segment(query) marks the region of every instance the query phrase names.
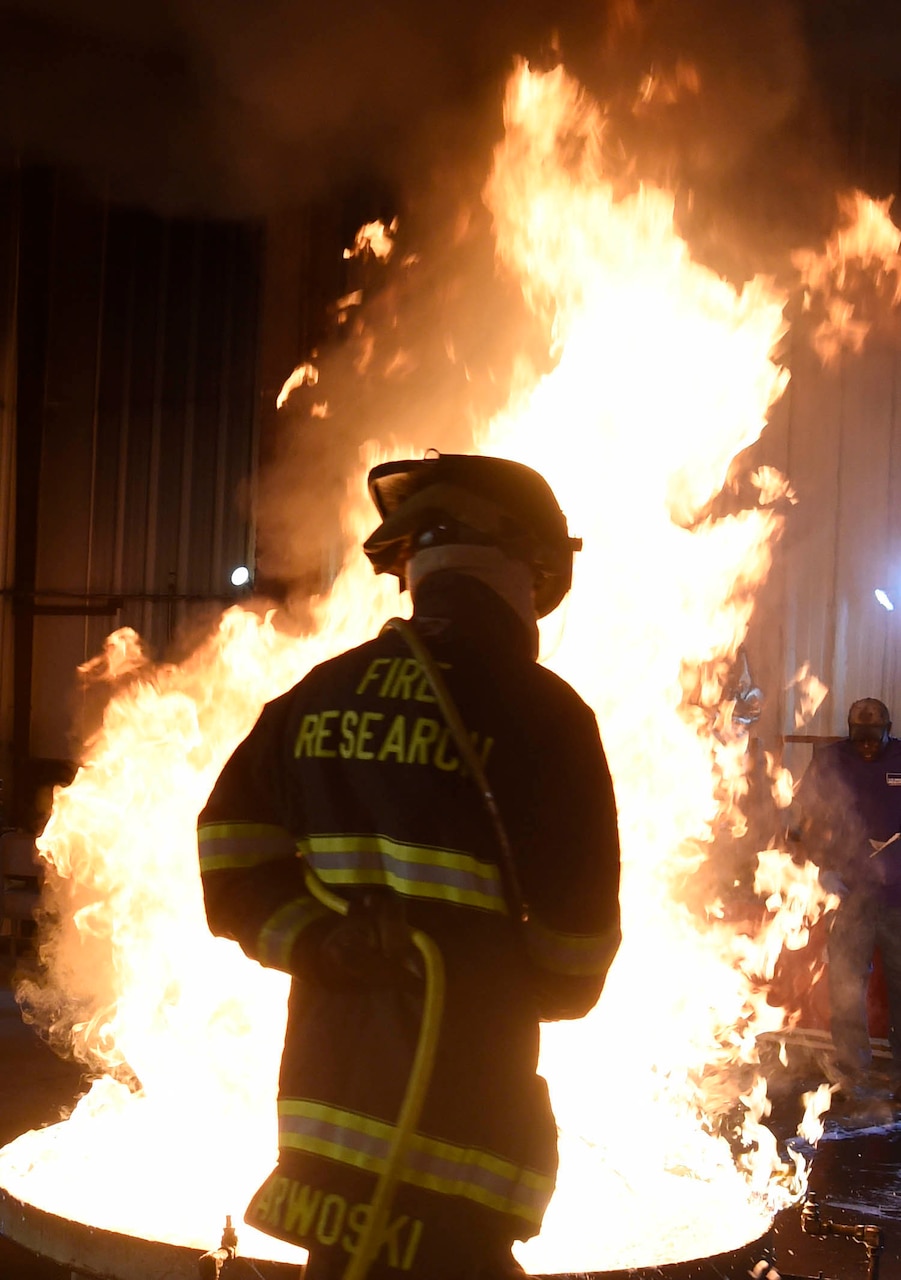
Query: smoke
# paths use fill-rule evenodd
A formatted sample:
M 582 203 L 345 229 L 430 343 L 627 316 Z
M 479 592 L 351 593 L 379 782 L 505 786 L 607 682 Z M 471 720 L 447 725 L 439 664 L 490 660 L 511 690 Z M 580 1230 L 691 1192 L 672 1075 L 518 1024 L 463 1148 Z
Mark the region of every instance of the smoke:
M 501 0 L 465 0 L 455 5 L 423 5 L 416 0 L 314 4 L 300 0 L 162 0 L 4 0 L 0 5 L 0 144 L 33 158 L 68 167 L 118 199 L 150 205 L 159 211 L 254 215 L 323 193 L 365 172 L 387 181 L 402 176 L 412 147 L 435 116 L 466 103 L 506 67 L 515 52 L 529 53 L 546 41 L 557 22 L 585 32 L 599 26 L 603 8 L 569 0 L 551 7 L 542 0 L 525 0 L 514 7 Z
M 480 165 L 456 167 L 454 182 L 446 173 L 406 203 L 391 260 L 383 264 L 370 258 L 355 265 L 351 283 L 359 285 L 363 303 L 350 305 L 335 320 L 333 335 L 311 359 L 319 379 L 294 391 L 278 414 L 276 453 L 260 476 L 257 559 L 261 574 L 306 591 L 322 589 L 340 566 L 341 519 L 349 478 L 358 474 L 368 445 L 387 452 L 420 456 L 431 447 L 443 452 L 468 451 L 479 430 L 506 401 L 513 381 L 547 365 L 549 335 L 545 325 L 527 310 L 517 286 L 496 268 L 489 215 L 479 194 L 491 161 L 487 147 Z
M 658 152 L 679 132 L 680 149 L 695 178 L 725 163 L 739 188 L 744 174 L 765 169 L 764 154 L 788 127 L 806 84 L 809 45 L 824 77 L 835 77 L 835 50 L 841 49 L 844 76 L 854 75 L 855 59 L 884 65 L 900 23 L 897 14 L 868 7 L 864 18 L 849 0 L 730 0 L 519 0 L 460 0 L 454 5 L 422 5 L 419 0 L 340 0 L 318 5 L 302 0 L 131 0 L 0 0 L 0 147 L 75 170 L 88 183 L 122 200 L 150 205 L 158 211 L 253 215 L 332 191 L 366 173 L 387 184 L 408 182 L 413 161 L 448 116 L 471 128 L 486 91 L 500 82 L 517 54 L 534 59 L 554 45 L 577 76 L 604 100 L 623 103 L 649 71 L 670 76 L 680 62 L 698 69 L 704 94 L 693 104 L 685 95 L 668 110 L 659 99 L 635 123 L 636 137 Z M 663 132 L 650 144 L 649 131 Z
M 361 268 L 364 304 L 345 313 L 346 322 L 314 356 L 320 382 L 294 393 L 279 418 L 279 447 L 260 484 L 259 557 L 262 574 L 315 587 L 335 567 L 333 549 L 341 544 L 339 521 L 347 477 L 359 470 L 362 445 L 374 438 L 385 450 L 465 449 L 515 386 L 546 367 L 550 342 L 549 317 L 534 316 L 494 262 L 491 226 L 480 195 L 502 127 L 501 76 L 490 75 L 464 101 L 442 102 L 419 133 L 411 133 L 398 195 L 401 240 L 391 265 Z M 854 77 L 853 42 L 848 26 L 823 28 L 823 9 L 774 0 L 660 0 L 656 3 L 619 0 L 603 11 L 564 11 L 556 33 L 536 56 L 559 57 L 606 112 L 605 165 L 623 193 L 648 180 L 675 191 L 678 224 L 695 258 L 739 283 L 763 272 L 790 286 L 796 278 L 792 250 L 821 243 L 837 222 L 836 193 L 849 185 L 837 137 L 825 109 L 833 84 L 819 67 L 839 29 Z
M 768 0 L 737 0 L 725 7 L 705 0 L 669 0 L 646 6 L 623 0 L 617 22 L 609 28 L 601 64 L 573 68 L 608 108 L 611 132 L 622 155 L 622 180 L 648 179 L 675 191 L 680 229 L 691 244 L 694 255 L 738 282 L 762 271 L 778 275 L 786 269 L 788 248 L 821 241 L 835 223 L 835 191 L 848 183 L 843 170 L 843 143 L 831 114 L 839 84 L 846 88 L 853 77 L 854 41 L 848 37 L 844 80 L 827 73 L 822 57 L 822 34 L 809 16 L 831 6 Z

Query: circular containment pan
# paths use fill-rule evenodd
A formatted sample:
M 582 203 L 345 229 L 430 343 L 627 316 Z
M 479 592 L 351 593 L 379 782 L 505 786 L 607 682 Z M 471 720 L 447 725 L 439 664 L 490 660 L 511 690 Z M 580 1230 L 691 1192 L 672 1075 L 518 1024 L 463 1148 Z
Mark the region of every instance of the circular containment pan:
M 70 1269 L 76 1276 L 97 1277 L 101 1280 L 198 1280 L 203 1250 L 143 1239 L 80 1223 L 37 1208 L 12 1196 L 5 1188 L 0 1187 L 0 1234 L 33 1253 Z M 249 1259 L 254 1269 L 229 1265 L 223 1268 L 222 1280 L 232 1275 L 239 1280 L 239 1273 L 263 1280 L 297 1280 L 303 1270 L 296 1265 Z M 215 1250 L 220 1242 L 211 1240 L 209 1250 Z M 216 1276 L 215 1266 L 211 1263 L 208 1275 Z
M 0 1186 L 0 1234 L 28 1250 L 84 1276 L 113 1280 L 199 1280 L 201 1250 L 133 1237 L 70 1220 L 26 1204 Z M 770 1231 L 762 1237 L 733 1251 L 704 1258 L 618 1271 L 579 1273 L 578 1280 L 596 1276 L 605 1280 L 729 1280 L 746 1277 L 755 1264 L 770 1254 Z M 252 1259 L 248 1260 L 262 1280 L 298 1280 L 303 1268 L 290 1264 Z M 222 1280 L 254 1272 L 238 1265 L 241 1261 L 239 1241 L 237 1261 L 223 1266 Z M 565 1275 L 536 1277 L 536 1280 L 576 1280 Z M 218 1242 L 211 1241 L 209 1249 L 216 1250 Z M 653 1232 L 652 1214 L 647 1229 Z M 208 1274 L 217 1274 L 212 1264 Z
M 642 1280 L 746 1280 L 753 1268 L 762 1260 L 771 1261 L 773 1231 L 769 1230 L 759 1238 L 728 1252 L 695 1259 L 623 1270 L 540 1276 L 534 1280 Z M 648 1235 L 653 1236 L 653 1210 L 649 1212 Z

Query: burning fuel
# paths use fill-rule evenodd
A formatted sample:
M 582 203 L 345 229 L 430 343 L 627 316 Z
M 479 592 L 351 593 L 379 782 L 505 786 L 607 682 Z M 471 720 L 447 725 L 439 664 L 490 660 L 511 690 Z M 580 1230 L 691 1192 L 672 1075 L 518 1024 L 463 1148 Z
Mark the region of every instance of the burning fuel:
M 506 409 L 474 429 L 472 448 L 525 461 L 547 476 L 583 545 L 569 602 L 542 630 L 542 659 L 563 674 L 595 707 L 613 770 L 622 830 L 624 942 L 599 1007 L 583 1022 L 545 1027 L 541 1054 L 560 1128 L 560 1181 L 541 1235 L 519 1254 L 528 1270 L 545 1273 L 623 1268 L 724 1252 L 763 1233 L 776 1210 L 798 1197 L 805 1183 L 802 1158 L 780 1149 L 766 1122 L 769 1106 L 755 1046 L 758 1034 L 785 1029 L 786 1014 L 766 1001 L 766 981 L 783 946 L 801 946 L 811 924 L 828 905 L 810 868 L 798 868 L 777 850 L 762 851 L 757 869 L 758 921 L 737 928 L 720 901 L 698 910 L 686 890 L 721 830 L 740 830 L 746 739 L 727 695 L 728 672 L 748 629 L 756 589 L 770 567 L 789 482 L 770 469 L 757 475 L 758 504 L 717 519 L 707 511 L 736 455 L 756 439 L 789 377 L 772 354 L 785 331 L 785 294 L 761 277 L 736 287 L 696 262 L 674 228 L 674 196 L 647 184 L 619 194 L 605 177 L 603 116 L 562 68 L 539 75 L 520 65 L 507 86 L 505 132 L 485 188 L 500 262 L 549 329 L 550 371 L 539 375 L 523 363 Z M 116 689 L 73 785 L 59 793 L 41 843 L 60 925 L 44 944 L 47 982 L 24 992 L 37 1018 L 99 1077 L 67 1122 L 18 1139 L 0 1154 L 0 1182 L 21 1200 L 104 1228 L 206 1248 L 227 1212 L 236 1217 L 275 1159 L 275 1089 L 288 979 L 260 969 L 205 929 L 193 827 L 216 775 L 267 699 L 286 689 L 316 662 L 370 635 L 397 606 L 391 589 L 374 580 L 358 546 L 373 524 L 364 486 L 365 471 L 388 451 L 373 445 L 349 479 L 344 526 L 346 557 L 330 594 L 313 603 L 313 625 L 298 637 L 285 615 L 229 609 L 216 635 L 181 665 L 148 666 L 133 633 L 113 635 L 92 671 Z M 805 279 L 830 298 L 841 270 L 837 260 L 808 258 Z M 829 1090 L 810 1095 L 803 1137 L 815 1140 Z M 279 1244 L 243 1233 L 246 1253 L 282 1257 Z M 792 779 L 769 763 L 776 804 L 788 804 Z M 370 226 L 362 240 L 376 253 L 386 242 Z M 874 256 L 898 250 L 890 234 L 871 249 Z M 644 1230 L 647 1203 L 654 1204 L 655 1235 Z M 300 365 L 293 382 L 310 381 L 309 366 Z

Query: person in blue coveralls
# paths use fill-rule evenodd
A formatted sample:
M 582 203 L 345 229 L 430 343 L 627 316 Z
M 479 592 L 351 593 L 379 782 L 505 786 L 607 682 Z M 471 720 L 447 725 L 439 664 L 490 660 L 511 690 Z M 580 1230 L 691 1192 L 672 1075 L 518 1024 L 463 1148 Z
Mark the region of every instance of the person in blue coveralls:
M 867 991 L 875 950 L 880 951 L 886 981 L 892 1065 L 889 1084 L 897 1098 L 901 1084 L 901 740 L 891 736 L 891 716 L 884 702 L 869 696 L 854 702 L 848 712 L 848 736 L 817 751 L 803 776 L 795 798 L 800 820 L 798 832 L 811 859 L 819 866 L 822 885 L 841 899 L 827 941 L 828 981 L 834 1081 L 846 1097 L 867 1096 L 879 1084 L 872 1071 L 872 1051 L 867 1012 Z

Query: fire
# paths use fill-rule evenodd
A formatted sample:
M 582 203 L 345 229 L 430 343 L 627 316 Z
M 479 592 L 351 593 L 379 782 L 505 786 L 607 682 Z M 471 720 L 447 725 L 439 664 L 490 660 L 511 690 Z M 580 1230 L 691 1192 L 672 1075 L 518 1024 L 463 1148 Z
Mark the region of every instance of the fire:
M 283 384 L 276 401 L 277 408 L 282 408 L 290 396 L 293 390 L 306 385 L 313 386 L 318 383 L 318 371 L 311 363 L 305 362 L 295 368 Z
M 767 1004 L 765 984 L 782 946 L 799 946 L 824 903 L 812 872 L 769 849 L 757 860 L 754 913 L 738 922 L 725 897 L 698 904 L 691 888 L 721 833 L 742 831 L 738 803 L 747 787 L 746 740 L 727 696 L 729 675 L 781 527 L 776 502 L 791 498 L 786 480 L 768 468 L 757 473 L 758 505 L 717 519 L 707 511 L 735 455 L 755 440 L 788 379 L 771 354 L 783 333 L 785 296 L 763 278 L 737 288 L 696 263 L 673 227 L 673 195 L 649 185 L 618 195 L 604 176 L 602 115 L 562 68 L 540 75 L 521 65 L 508 83 L 505 136 L 486 187 L 501 264 L 519 278 L 526 301 L 549 322 L 555 366 L 541 378 L 525 368 L 505 411 L 479 428 L 472 447 L 527 462 L 547 476 L 585 549 L 577 558 L 573 592 L 542 630 L 542 660 L 565 676 L 596 709 L 614 775 L 622 831 L 624 941 L 598 1008 L 582 1022 L 545 1027 L 541 1054 L 560 1128 L 560 1181 L 541 1236 L 519 1252 L 528 1270 L 554 1273 L 643 1266 L 724 1251 L 759 1235 L 805 1185 L 801 1157 L 781 1152 L 765 1123 L 769 1107 L 755 1037 L 785 1029 L 785 1013 Z M 73 785 L 58 793 L 40 848 L 51 869 L 60 926 L 46 947 L 49 983 L 24 991 L 38 1020 L 68 1042 L 100 1076 L 67 1122 L 20 1138 L 0 1153 L 0 1185 L 38 1207 L 115 1230 L 207 1248 L 271 1168 L 275 1153 L 275 1089 L 288 979 L 260 968 L 206 930 L 196 865 L 194 823 L 217 774 L 266 701 L 290 686 L 318 661 L 372 634 L 397 605 L 393 589 L 374 579 L 358 545 L 373 525 L 363 477 L 380 452 L 374 445 L 348 486 L 345 565 L 329 595 L 315 603 L 314 625 L 299 636 L 289 617 L 232 608 L 217 633 L 182 664 L 148 668 L 132 633 L 113 635 L 91 673 L 116 689 Z M 300 1256 L 244 1228 L 241 1252 L 264 1257 Z M 829 1091 L 810 1094 L 803 1136 L 815 1139 Z M 769 762 L 776 803 L 788 804 L 792 779 Z M 384 245 L 366 228 L 358 249 Z M 656 1231 L 644 1229 L 650 1203 Z
M 394 236 L 399 222 L 395 218 L 389 226 L 378 220 L 366 224 L 357 231 L 353 247 L 345 249 L 344 258 L 350 258 L 371 254 L 377 258 L 385 260 L 392 254 L 394 246 Z
M 795 719 L 795 728 L 800 729 L 812 719 L 828 692 L 827 688 L 811 670 L 809 663 L 804 662 L 790 682 L 789 687 L 795 687 L 798 691 Z
M 825 364 L 834 360 L 843 348 L 860 351 L 871 325 L 848 295 L 855 273 L 865 271 L 876 290 L 888 294 L 896 305 L 901 299 L 901 233 L 890 217 L 891 200 L 877 201 L 856 190 L 839 198 L 841 223 L 822 252 L 799 250 L 792 256 L 801 278 L 805 309 L 817 310 L 820 318 L 813 337 L 814 347 Z

